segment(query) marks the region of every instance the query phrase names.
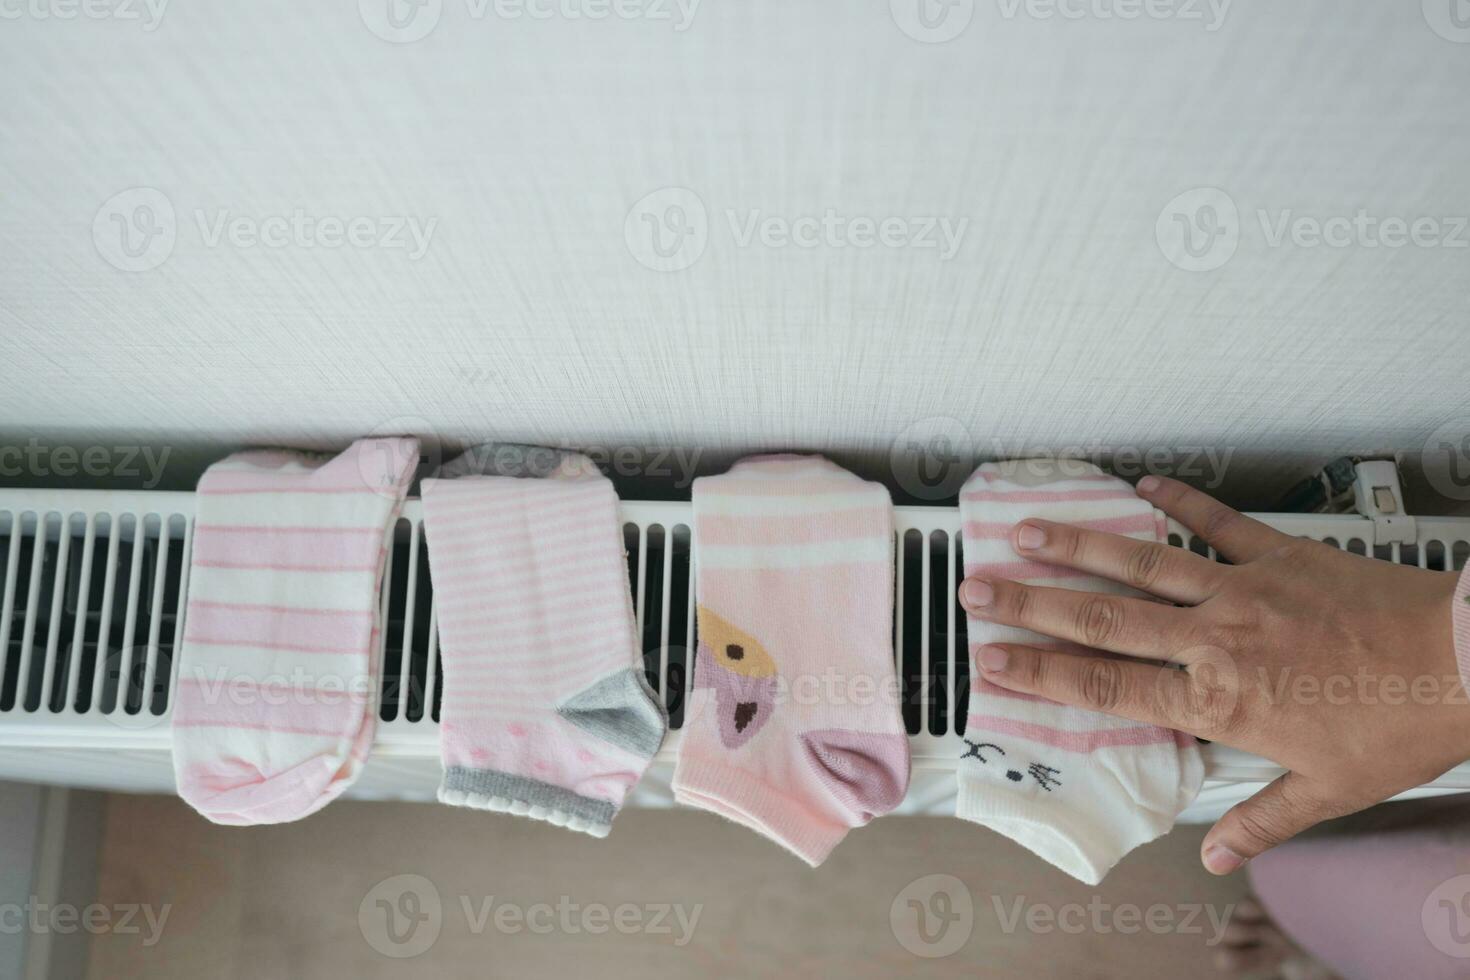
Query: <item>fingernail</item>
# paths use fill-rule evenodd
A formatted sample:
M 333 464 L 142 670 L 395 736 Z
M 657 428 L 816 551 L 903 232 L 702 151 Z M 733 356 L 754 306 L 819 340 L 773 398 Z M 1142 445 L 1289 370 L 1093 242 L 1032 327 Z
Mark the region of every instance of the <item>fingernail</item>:
M 1142 478 L 1138 483 L 1136 487 L 1137 491 L 1141 493 L 1150 493 L 1156 490 L 1160 487 L 1161 483 L 1160 478 L 1150 475 Z
M 1236 870 L 1244 864 L 1246 859 L 1224 844 L 1211 844 L 1204 852 L 1203 857 L 1206 868 L 1212 873 L 1220 875 L 1228 874 Z
M 1008 654 L 1005 649 L 995 646 L 982 646 L 977 653 L 977 660 L 980 667 L 983 671 L 994 673 L 1002 672 L 1008 664 Z
M 1036 525 L 1024 524 L 1017 533 L 1017 543 L 1020 548 L 1028 550 L 1035 550 L 1045 545 L 1046 537 L 1044 530 Z
M 972 607 L 987 607 L 993 602 L 994 590 L 988 583 L 980 580 L 970 579 L 963 584 L 962 597 L 966 605 Z

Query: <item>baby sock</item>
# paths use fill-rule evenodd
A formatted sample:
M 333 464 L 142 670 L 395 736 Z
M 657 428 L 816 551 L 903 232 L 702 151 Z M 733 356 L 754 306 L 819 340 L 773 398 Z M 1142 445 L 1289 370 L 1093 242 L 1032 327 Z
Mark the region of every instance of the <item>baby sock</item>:
M 380 582 L 387 553 L 386 540 L 418 461 L 417 439 L 362 439 L 333 459 L 283 451 L 252 451 L 235 454 L 208 468 L 198 485 L 189 595 L 172 717 L 174 766 L 180 796 L 211 821 L 226 824 L 275 823 L 299 819 L 325 806 L 356 779 L 373 741 L 378 690 Z
M 1196 797 L 1204 771 L 1195 739 L 1176 732 L 1073 707 L 995 686 L 982 678 L 972 661 L 969 713 L 958 775 L 957 816 L 993 828 L 1085 883 L 1096 884 L 1124 854 L 1170 829 L 1178 813 Z M 983 574 L 1029 584 L 1135 596 L 1139 593 L 1113 582 L 1070 570 L 1019 559 L 1010 544 L 1013 526 L 1029 516 L 1152 541 L 1167 541 L 1165 518 L 1123 482 L 1088 464 L 1072 461 L 1032 460 L 985 464 L 968 480 L 960 495 L 965 575 Z M 1064 644 L 1024 630 L 968 618 L 970 653 L 988 643 L 1013 643 L 1060 650 Z
M 816 867 L 853 827 L 891 810 L 904 798 L 909 778 L 909 746 L 901 720 L 892 646 L 894 528 L 889 493 L 818 457 L 766 456 L 746 459 L 722 476 L 695 480 L 693 492 L 698 639 L 693 689 L 673 783 L 676 800 L 715 812 L 766 835 Z
M 444 773 L 438 797 L 444 803 L 523 815 L 602 837 L 661 744 L 667 728 L 666 712 L 643 678 L 616 496 L 611 484 L 585 456 L 536 447 L 493 444 L 477 447 L 444 467 L 441 477 L 422 481 L 425 530 L 436 596 L 444 679 L 440 731 Z

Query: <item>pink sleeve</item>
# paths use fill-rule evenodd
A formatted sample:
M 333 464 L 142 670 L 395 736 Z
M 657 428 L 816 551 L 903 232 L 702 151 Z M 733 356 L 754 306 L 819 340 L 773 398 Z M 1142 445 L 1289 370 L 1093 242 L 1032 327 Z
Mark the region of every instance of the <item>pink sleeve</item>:
M 1453 627 L 1456 655 L 1462 681 L 1467 690 L 1470 690 L 1470 564 L 1467 565 L 1458 582 L 1453 605 Z

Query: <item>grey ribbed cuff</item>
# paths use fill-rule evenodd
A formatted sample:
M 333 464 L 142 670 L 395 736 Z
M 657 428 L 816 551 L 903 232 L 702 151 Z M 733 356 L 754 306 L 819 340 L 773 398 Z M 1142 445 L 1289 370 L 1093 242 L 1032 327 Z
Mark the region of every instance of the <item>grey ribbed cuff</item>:
M 560 787 L 522 776 L 496 771 L 451 767 L 445 770 L 441 791 L 459 792 L 522 802 L 530 806 L 538 806 L 584 820 L 590 824 L 604 826 L 610 825 L 618 809 L 606 801 L 589 798 Z

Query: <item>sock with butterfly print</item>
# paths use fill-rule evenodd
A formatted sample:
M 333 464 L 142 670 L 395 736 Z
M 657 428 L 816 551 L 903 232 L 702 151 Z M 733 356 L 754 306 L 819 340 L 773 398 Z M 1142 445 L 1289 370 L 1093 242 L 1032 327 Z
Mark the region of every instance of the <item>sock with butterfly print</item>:
M 1204 769 L 1193 737 L 1007 690 L 986 681 L 972 663 L 972 686 L 958 782 L 957 817 L 992 827 L 1083 882 L 1095 885 L 1119 859 L 1134 848 L 1169 831 L 1178 813 L 1197 795 Z M 1041 586 L 1137 596 L 1125 586 L 1076 571 L 1019 559 L 1010 544 L 1013 526 L 1030 516 L 1151 541 L 1166 541 L 1164 517 L 1126 484 L 1086 463 L 1062 460 L 1032 460 L 982 465 L 960 492 L 965 577 L 977 574 Z M 971 656 L 988 643 L 1014 643 L 1054 649 L 1063 645 L 1028 631 L 969 618 L 968 635 Z
M 677 801 L 718 813 L 778 842 L 815 867 L 849 831 L 892 809 L 904 798 L 909 778 L 909 749 L 900 714 L 892 642 L 894 529 L 889 492 L 819 457 L 767 456 L 744 459 L 726 474 L 695 480 L 693 496 L 698 637 L 696 667 L 673 787 Z

